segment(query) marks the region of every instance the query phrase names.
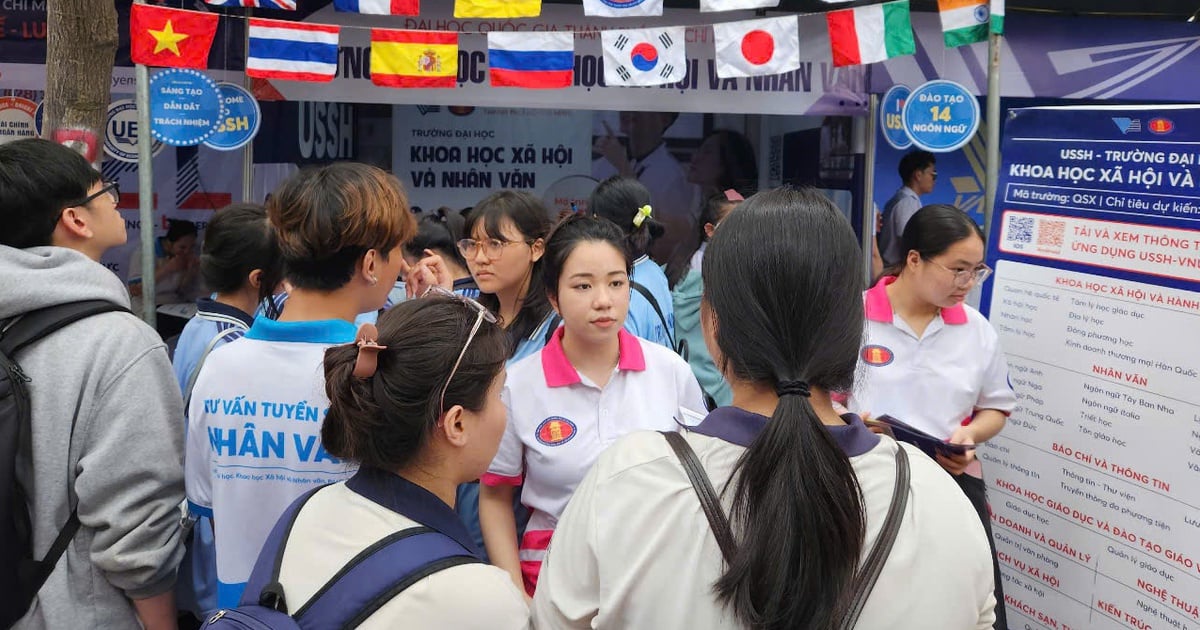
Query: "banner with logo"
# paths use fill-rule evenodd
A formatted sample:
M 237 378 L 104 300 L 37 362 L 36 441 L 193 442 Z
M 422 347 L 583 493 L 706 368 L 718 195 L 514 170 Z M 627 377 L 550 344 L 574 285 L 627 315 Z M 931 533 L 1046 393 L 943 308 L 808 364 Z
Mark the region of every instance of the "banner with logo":
M 1003 432 L 979 449 L 988 483 L 995 541 L 1011 628 L 1196 628 L 1200 610 L 1200 390 L 1200 268 L 1200 106 L 1151 108 L 1037 108 L 1013 110 L 1004 130 L 1003 159 L 988 254 L 995 278 L 983 290 L 983 305 L 1007 355 L 1018 403 Z

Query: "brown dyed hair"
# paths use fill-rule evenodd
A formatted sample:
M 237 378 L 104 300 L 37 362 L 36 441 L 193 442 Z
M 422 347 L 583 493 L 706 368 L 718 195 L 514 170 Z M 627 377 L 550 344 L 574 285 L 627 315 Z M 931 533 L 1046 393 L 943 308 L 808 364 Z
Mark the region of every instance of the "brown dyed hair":
M 386 259 L 392 249 L 413 238 L 417 229 L 405 192 L 397 179 L 379 168 L 362 163 L 340 162 L 318 168 L 304 170 L 287 179 L 267 200 L 267 216 L 275 231 L 287 279 L 298 288 L 327 291 L 338 289 L 348 283 L 360 259 L 369 249 L 375 249 Z
M 353 343 L 327 349 L 324 362 L 326 392 L 331 407 L 323 422 L 321 435 L 324 448 L 337 457 L 392 471 L 409 463 L 425 444 L 438 419 L 441 392 L 477 318 L 478 312 L 463 300 L 447 297 L 429 297 L 405 301 L 384 312 L 378 320 L 379 343 L 388 347 L 379 353 L 376 374 L 365 379 L 352 376 L 359 349 Z M 445 406 L 459 405 L 476 412 L 485 406 L 488 390 L 508 359 L 508 342 L 505 332 L 497 324 L 483 321 L 446 389 Z

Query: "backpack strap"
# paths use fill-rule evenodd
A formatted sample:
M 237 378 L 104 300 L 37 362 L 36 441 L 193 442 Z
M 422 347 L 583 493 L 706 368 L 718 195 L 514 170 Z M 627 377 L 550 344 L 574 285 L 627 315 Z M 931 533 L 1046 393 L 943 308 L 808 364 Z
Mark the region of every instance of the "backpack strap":
M 404 590 L 428 576 L 450 567 L 482 562 L 455 540 L 429 527 L 415 527 L 392 534 L 378 541 L 358 554 L 341 569 L 293 616 L 302 629 L 355 628 Z
M 677 350 L 673 328 L 668 324 L 666 316 L 651 291 L 645 286 L 631 279 L 630 282 L 631 287 L 644 297 L 651 305 L 661 322 L 671 344 L 672 350 Z
M 545 333 L 543 341 L 544 344 L 548 344 L 552 338 L 562 320 L 558 314 L 552 312 L 549 325 Z
M 326 485 L 322 485 L 307 492 L 292 503 L 284 512 L 269 533 L 245 587 L 240 605 L 260 605 L 286 614 L 288 610 L 279 578 L 286 544 L 295 523 L 303 507 L 312 496 Z
M 907 504 L 910 487 L 910 472 L 908 458 L 904 448 L 897 442 L 897 452 L 895 456 L 896 478 L 892 500 L 880 534 L 876 540 L 865 562 L 854 578 L 851 587 L 854 598 L 839 627 L 843 630 L 852 630 L 859 618 L 895 543 Z
M 28 346 L 73 323 L 100 313 L 117 311 L 130 312 L 126 307 L 99 299 L 58 305 L 32 311 L 8 322 L 0 333 L 0 354 L 7 358 L 4 362 L 9 369 L 15 395 L 20 409 L 17 430 L 18 444 L 31 452 L 31 427 L 25 426 L 33 420 L 26 384 L 31 381 L 16 361 L 16 354 Z M 29 560 L 20 569 L 21 597 L 28 605 L 49 577 L 80 527 L 77 508 L 68 491 L 68 502 L 71 506 L 70 515 L 41 561 Z M 16 484 L 17 501 L 22 505 L 26 503 L 26 493 Z M 31 525 L 27 520 L 17 526 L 26 530 L 19 535 L 31 537 Z M 76 420 L 73 416 L 68 445 L 72 442 Z
M 129 309 L 109 301 L 99 300 L 90 300 L 53 306 L 29 312 L 10 322 L 0 334 L 0 352 L 15 360 L 15 354 L 27 346 L 70 324 L 93 315 L 113 311 L 129 312 Z
M 239 325 L 224 330 L 215 335 L 207 344 L 199 358 L 188 379 L 183 395 L 184 412 L 186 414 L 189 407 L 192 393 L 200 371 L 211 351 L 215 349 L 216 345 L 233 333 L 239 333 L 244 334 L 247 329 L 243 328 Z
M 732 563 L 736 549 L 736 545 L 730 524 L 721 506 L 719 498 L 696 454 L 683 436 L 674 431 L 663 431 L 662 433 L 686 472 L 693 487 L 726 563 Z

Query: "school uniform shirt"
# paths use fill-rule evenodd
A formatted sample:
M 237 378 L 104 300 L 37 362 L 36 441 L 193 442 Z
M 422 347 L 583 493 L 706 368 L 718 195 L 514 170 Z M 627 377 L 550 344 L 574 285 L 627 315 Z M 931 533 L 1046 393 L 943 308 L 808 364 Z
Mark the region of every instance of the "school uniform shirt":
M 860 352 L 856 382 L 846 408 L 857 413 L 868 412 L 875 417 L 887 414 L 941 439 L 948 439 L 959 426 L 969 422 L 977 409 L 994 409 L 1009 415 L 1016 406 L 1016 397 L 1008 379 L 1008 366 L 996 333 L 989 322 L 975 309 L 965 304 L 941 310 L 919 338 L 903 318 L 895 316 L 885 288 L 897 279 L 888 275 L 864 293 L 865 326 L 863 347 Z
M 237 308 L 208 298 L 202 298 L 197 301 L 197 315 L 188 322 L 181 333 L 172 358 L 173 369 L 186 403 L 188 389 L 206 349 L 211 345 L 214 349 L 242 336 L 254 321 L 251 316 Z M 189 514 L 194 521 L 191 533 L 191 540 L 180 566 L 176 592 L 177 606 L 200 617 L 217 607 L 215 546 L 214 533 L 211 521 L 196 514 Z
M 637 628 L 707 630 L 743 628 L 715 598 L 711 589 L 724 570 L 721 553 L 687 474 L 662 435 L 643 431 L 628 435 L 604 452 L 577 489 L 559 523 L 534 597 L 533 612 L 536 628 Z M 879 536 L 894 494 L 896 449 L 904 447 L 910 462 L 910 493 L 897 538 L 856 627 L 864 629 L 984 629 L 992 627 L 995 603 L 990 552 L 982 525 L 966 497 L 944 470 L 917 449 L 871 433 L 855 415 L 845 415 L 846 426 L 825 427 L 849 459 L 861 488 L 866 517 L 863 559 Z M 737 461 L 771 419 L 730 406 L 716 409 L 685 434 L 717 491 L 729 484 Z M 734 492 L 722 495 L 725 513 L 730 513 Z
M 216 538 L 219 607 L 235 607 L 261 547 L 275 521 L 292 501 L 311 488 L 347 478 L 355 467 L 328 454 L 320 442 L 320 428 L 329 406 L 324 390 L 323 357 L 327 347 L 354 342 L 356 326 L 341 320 L 282 322 L 258 317 L 243 338 L 211 352 L 196 382 L 190 404 L 185 461 L 185 478 L 189 511 L 214 520 Z
M 308 500 L 295 521 L 283 555 L 279 580 L 291 611 L 299 610 L 336 574 L 357 555 L 387 536 L 425 526 L 451 537 L 478 558 L 478 550 L 452 508 L 425 489 L 390 472 L 365 467 L 348 480 L 319 490 Z M 506 572 L 489 564 L 473 563 L 449 567 L 418 580 L 380 607 L 357 627 L 363 630 L 389 630 L 394 628 L 476 630 L 517 630 L 529 628 L 529 612 L 523 596 Z
M 625 434 L 638 430 L 676 430 L 682 417 L 682 409 L 704 410 L 703 394 L 687 363 L 671 351 L 635 337 L 624 330 L 619 331 L 619 362 L 610 380 L 602 389 L 578 372 L 567 359 L 562 344 L 564 330 L 560 328 L 540 353 L 510 366 L 502 396 L 508 412 L 508 423 L 498 452 L 481 482 L 488 485 L 524 485 L 520 501 L 533 511 L 519 549 L 522 567 L 530 591 L 555 526 L 574 490 L 601 452 Z
M 647 288 L 664 316 L 659 316 L 653 305 L 638 291 L 631 288 L 631 298 L 624 329 L 637 336 L 673 350 L 673 340 L 675 324 L 673 304 L 668 280 L 661 267 L 647 256 L 642 256 L 634 262 L 631 280 Z M 664 327 L 663 317 L 667 323 Z

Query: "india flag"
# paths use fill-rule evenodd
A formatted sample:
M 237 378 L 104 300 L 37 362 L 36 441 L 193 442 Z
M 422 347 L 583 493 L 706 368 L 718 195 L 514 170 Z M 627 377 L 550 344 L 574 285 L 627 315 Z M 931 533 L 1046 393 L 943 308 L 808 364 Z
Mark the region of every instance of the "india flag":
M 1005 0 L 990 0 L 991 32 L 995 34 L 1004 34 Z
M 949 48 L 980 42 L 987 39 L 989 24 L 989 0 L 938 0 L 938 8 L 943 30 L 945 46 Z
M 834 66 L 848 66 L 874 63 L 894 57 L 915 54 L 915 43 L 911 24 L 909 2 L 905 0 L 830 12 L 826 14 Z

